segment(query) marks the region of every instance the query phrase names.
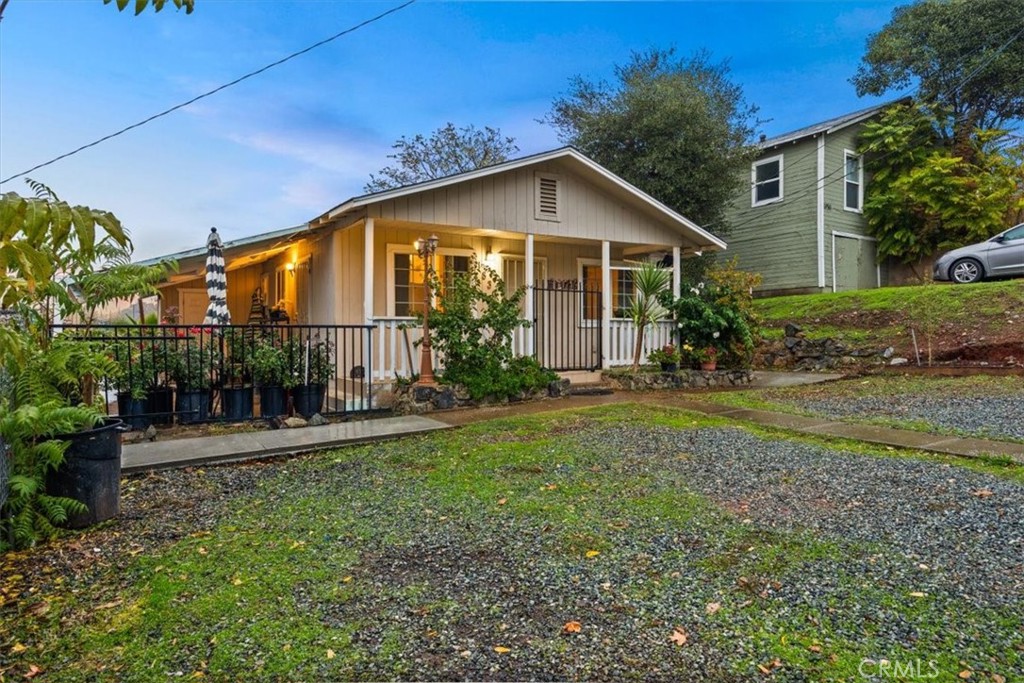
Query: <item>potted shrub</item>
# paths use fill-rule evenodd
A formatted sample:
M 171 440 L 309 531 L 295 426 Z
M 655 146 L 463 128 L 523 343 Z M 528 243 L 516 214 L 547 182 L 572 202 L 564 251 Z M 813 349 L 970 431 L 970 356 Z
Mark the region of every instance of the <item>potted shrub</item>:
M 172 369 L 173 376 L 176 386 L 177 402 L 176 413 L 181 424 L 205 421 L 209 419 L 211 391 L 215 374 L 220 369 L 221 357 L 218 340 L 211 335 L 207 334 L 200 328 L 192 328 L 177 342 Z
M 695 350 L 695 356 L 700 364 L 701 370 L 706 371 L 713 371 L 717 369 L 717 365 L 718 349 L 714 346 L 709 346 L 702 349 Z
M 293 377 L 297 378 L 298 383 L 291 389 L 295 411 L 307 419 L 322 409 L 328 383 L 335 375 L 334 349 L 332 344 L 326 340 L 321 340 L 318 335 L 292 346 L 297 352 L 292 354 Z
M 649 362 L 659 364 L 662 372 L 676 372 L 679 368 L 680 356 L 679 352 L 674 345 L 668 344 L 659 349 L 652 351 L 648 354 L 648 358 Z
M 112 344 L 111 351 L 119 369 L 114 379 L 114 385 L 117 391 L 118 416 L 132 429 L 144 429 L 151 424 L 148 415 L 149 409 L 148 394 L 154 383 L 155 369 L 152 364 L 152 356 L 139 340 L 118 340 Z M 139 335 L 132 330 L 133 337 Z
M 249 361 L 253 380 L 259 388 L 260 406 L 260 415 L 265 418 L 283 415 L 287 413 L 287 389 L 294 385 L 294 379 L 290 370 L 289 349 L 278 337 L 266 336 L 255 341 Z
M 250 357 L 251 336 L 246 330 L 235 328 L 226 328 L 223 334 L 226 352 L 224 366 L 225 377 L 221 389 L 224 417 L 229 420 L 247 420 L 253 418 L 254 395 L 250 367 Z
M 107 212 L 65 203 L 44 185 L 30 182 L 36 196 L 26 198 L 12 192 L 0 196 L 0 240 L 5 246 L 0 253 L 0 309 L 15 311 L 16 323 L 0 325 L 0 357 L 9 390 L 0 392 L 0 436 L 10 449 L 11 493 L 0 511 L 0 548 L 29 545 L 54 533 L 54 525 L 82 526 L 117 515 L 119 508 L 120 452 L 119 420 L 105 420 L 105 400 L 98 388 L 103 381 L 120 374 L 104 340 L 92 338 L 95 311 L 110 300 L 152 294 L 156 283 L 166 275 L 167 266 L 143 267 L 130 264 L 131 242 L 117 218 Z M 50 322 L 56 314 L 79 324 L 76 330 L 54 333 Z

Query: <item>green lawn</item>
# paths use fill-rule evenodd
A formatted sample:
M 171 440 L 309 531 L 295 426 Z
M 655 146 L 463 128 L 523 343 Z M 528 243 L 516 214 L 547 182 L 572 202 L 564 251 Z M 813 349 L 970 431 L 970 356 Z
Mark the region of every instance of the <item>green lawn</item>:
M 925 576 L 892 550 L 884 534 L 860 539 L 763 514 L 757 496 L 774 501 L 800 484 L 800 470 L 764 475 L 763 491 L 735 497 L 705 473 L 720 458 L 736 458 L 753 472 L 759 463 L 729 449 L 730 443 L 750 443 L 769 452 L 788 447 L 811 464 L 834 452 L 852 467 L 911 468 L 1013 496 L 1024 484 L 1020 469 L 879 449 L 848 442 L 801 439 L 778 431 L 726 429 L 726 422 L 650 405 L 619 405 L 487 422 L 430 436 L 344 449 L 267 465 L 232 466 L 129 479 L 123 519 L 87 534 L 69 534 L 52 546 L 1 560 L 0 680 L 18 680 L 38 666 L 45 680 L 509 679 L 656 680 L 862 680 L 857 670 L 865 658 L 934 662 L 944 681 L 970 670 L 978 681 L 1024 674 L 1024 616 L 1019 609 L 964 600 L 938 574 Z M 720 456 L 702 454 L 688 434 L 723 443 Z M 984 507 L 988 500 L 968 495 L 965 503 Z

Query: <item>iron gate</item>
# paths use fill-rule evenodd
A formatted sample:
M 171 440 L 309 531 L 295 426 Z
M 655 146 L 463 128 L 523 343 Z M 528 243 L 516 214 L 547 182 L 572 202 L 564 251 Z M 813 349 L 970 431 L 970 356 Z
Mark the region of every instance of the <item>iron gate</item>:
M 602 313 L 602 292 L 594 286 L 586 288 L 578 280 L 549 280 L 537 284 L 533 291 L 535 316 L 533 322 L 534 348 L 538 362 L 543 366 L 556 371 L 587 370 L 591 371 L 599 369 L 602 363 L 601 329 Z

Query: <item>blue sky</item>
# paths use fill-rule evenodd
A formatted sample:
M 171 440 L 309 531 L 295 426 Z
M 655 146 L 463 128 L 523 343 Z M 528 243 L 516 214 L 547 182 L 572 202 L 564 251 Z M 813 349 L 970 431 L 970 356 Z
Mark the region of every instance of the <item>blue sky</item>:
M 733 78 L 767 121 L 761 130 L 770 136 L 873 104 L 878 99 L 857 97 L 850 83 L 869 35 L 885 25 L 898 1 L 604 3 L 453 2 L 421 2 L 262 75 L 148 125 L 31 174 L 67 200 L 113 211 L 132 232 L 138 259 L 201 246 L 212 224 L 228 239 L 303 223 L 350 196 L 360 194 L 369 175 L 387 164 L 391 144 L 402 135 L 426 134 L 445 123 L 491 125 L 516 138 L 524 155 L 560 145 L 552 129 L 538 122 L 574 75 L 604 79 L 635 50 L 674 46 L 683 54 L 707 47 L 717 60 L 729 59 Z M 0 24 L 0 178 L 7 177 L 183 101 L 399 4 L 394 2 L 196 0 L 196 12 L 120 13 L 100 0 L 11 0 Z M 20 178 L 2 185 L 0 191 L 29 192 Z

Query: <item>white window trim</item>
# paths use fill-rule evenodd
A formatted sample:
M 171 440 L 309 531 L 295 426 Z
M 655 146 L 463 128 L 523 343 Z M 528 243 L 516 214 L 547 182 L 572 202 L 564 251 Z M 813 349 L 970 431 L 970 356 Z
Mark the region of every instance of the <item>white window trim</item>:
M 564 203 L 563 199 L 564 189 L 563 177 L 559 174 L 543 172 L 536 172 L 534 175 L 534 218 L 539 221 L 550 222 L 561 222 L 563 215 L 562 209 Z M 556 215 L 553 217 L 549 215 L 541 213 L 540 206 L 540 185 L 541 179 L 555 180 L 556 190 Z
M 601 259 L 583 258 L 577 258 L 577 277 L 580 290 L 583 286 L 583 272 L 584 266 L 602 266 Z M 601 325 L 601 320 L 589 320 L 583 317 L 585 311 L 583 306 L 580 307 L 580 327 L 597 327 Z M 639 266 L 616 265 L 612 264 L 609 268 L 610 271 L 636 271 Z M 614 309 L 609 317 L 609 321 L 627 321 L 631 318 L 618 317 L 614 317 Z
M 784 197 L 784 154 L 779 154 L 774 156 L 761 159 L 752 163 L 751 168 L 751 207 L 757 207 L 777 203 L 783 201 Z M 757 199 L 757 167 L 777 161 L 779 166 L 779 173 L 778 177 L 779 185 L 779 196 L 758 202 Z
M 393 254 L 417 254 L 416 250 L 412 245 L 398 244 L 387 244 L 386 251 L 386 291 L 387 313 L 384 317 L 389 319 L 416 320 L 415 316 L 395 316 L 395 300 L 394 291 L 395 279 Z M 435 258 L 450 255 L 476 257 L 476 250 L 463 248 L 439 247 L 435 254 Z M 375 320 L 381 316 L 375 316 Z
M 843 179 L 843 202 L 844 210 L 850 212 L 859 214 L 863 213 L 864 194 L 864 185 L 863 178 L 864 174 L 863 161 L 863 155 L 857 154 L 855 151 L 844 149 L 843 164 L 843 170 L 844 174 Z M 846 165 L 849 157 L 854 157 L 859 159 L 858 168 L 858 176 L 856 181 L 858 185 L 858 208 L 853 208 L 847 205 L 847 192 L 846 192 L 848 180 L 846 172 Z

